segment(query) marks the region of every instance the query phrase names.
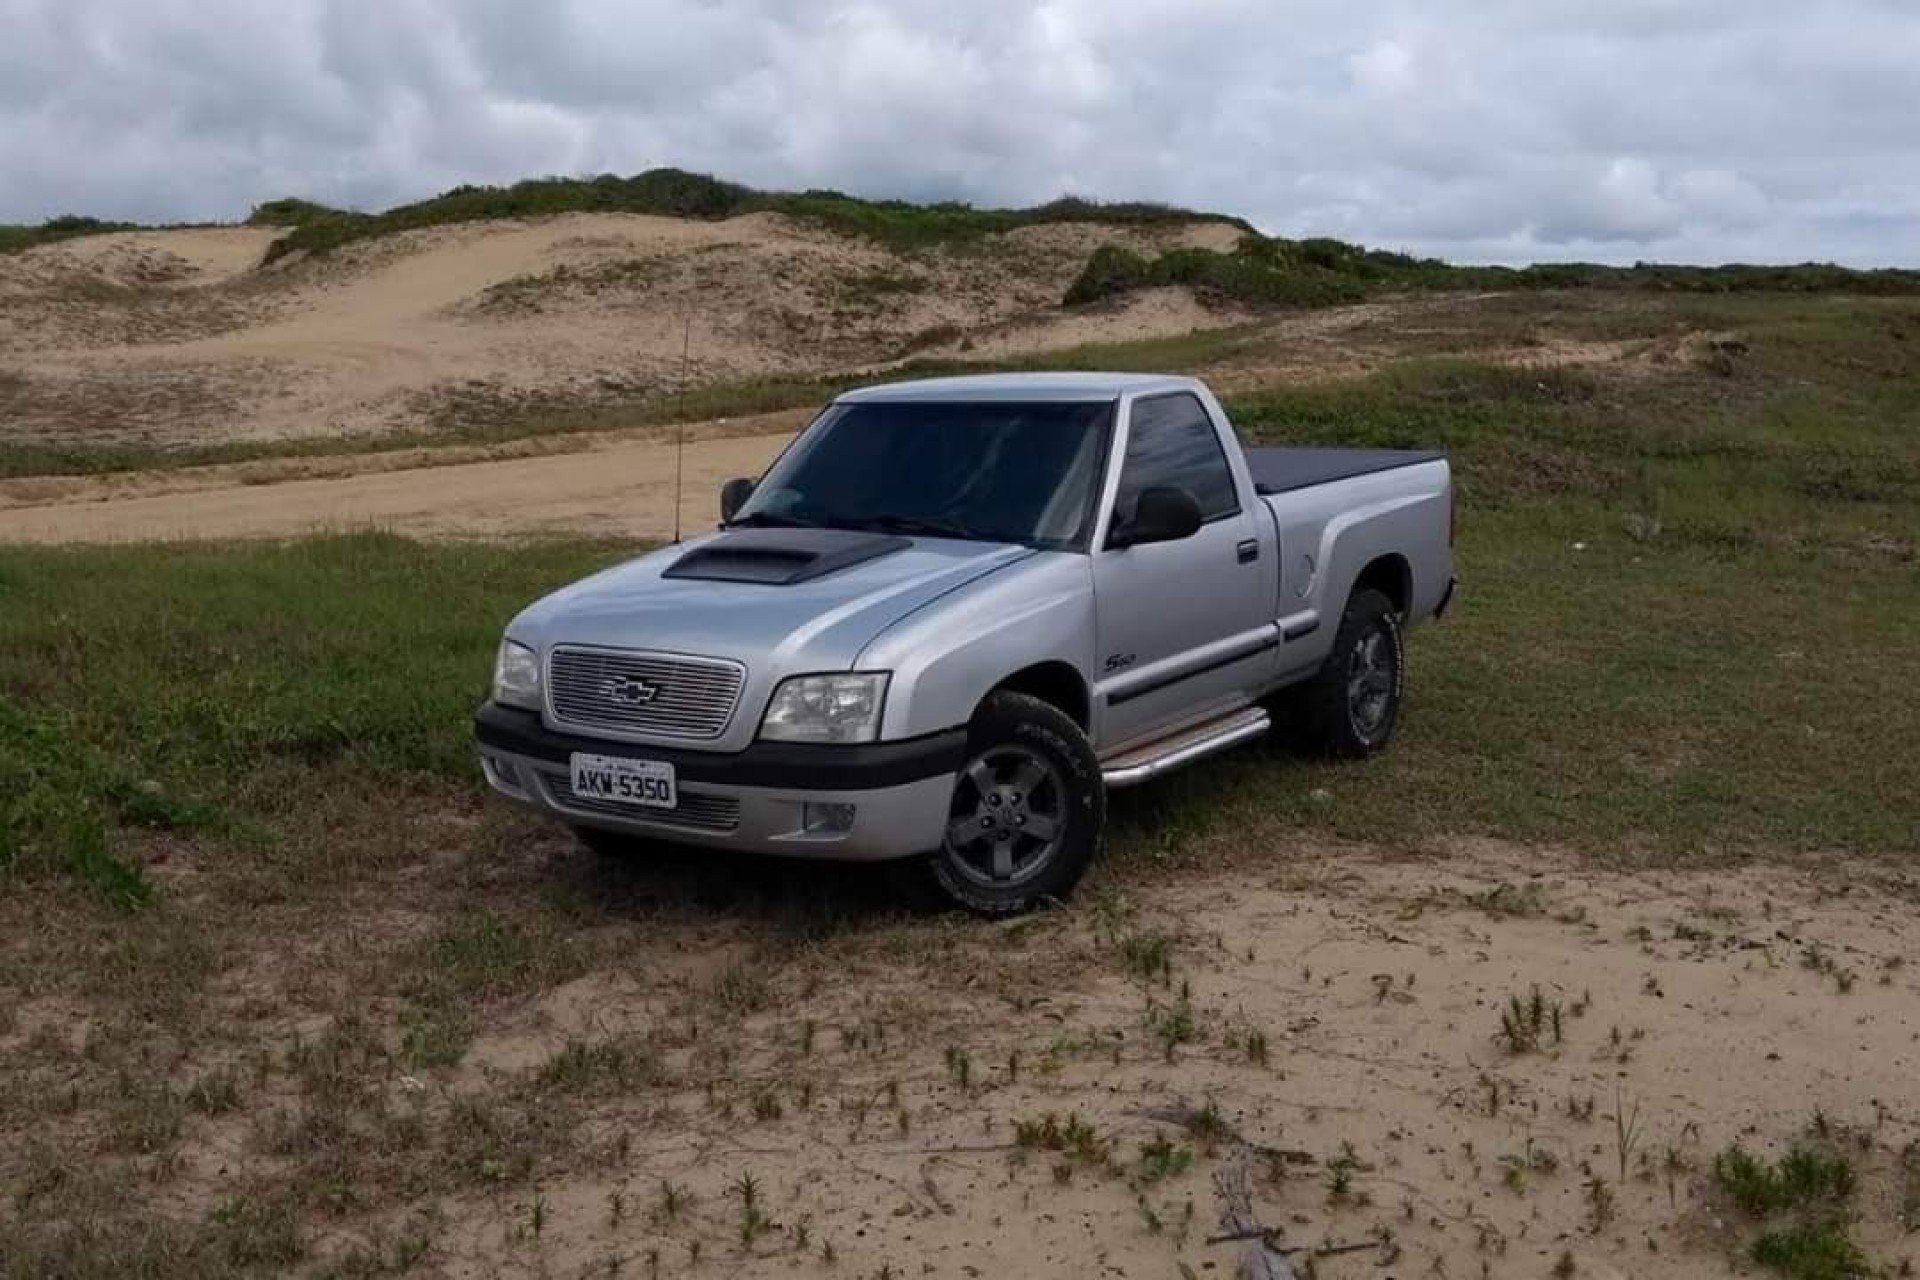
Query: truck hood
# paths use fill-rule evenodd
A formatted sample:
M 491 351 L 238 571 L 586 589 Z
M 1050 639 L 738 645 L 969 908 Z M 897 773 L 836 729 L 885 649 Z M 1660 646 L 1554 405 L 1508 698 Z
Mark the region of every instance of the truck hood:
M 888 626 L 942 595 L 1036 553 L 1023 546 L 939 538 L 909 538 L 825 530 L 752 530 L 721 533 L 687 541 L 612 567 L 545 597 L 520 614 L 508 628 L 511 638 L 544 651 L 559 643 L 656 650 L 735 659 L 748 666 L 750 687 L 788 673 L 850 669 L 865 646 Z

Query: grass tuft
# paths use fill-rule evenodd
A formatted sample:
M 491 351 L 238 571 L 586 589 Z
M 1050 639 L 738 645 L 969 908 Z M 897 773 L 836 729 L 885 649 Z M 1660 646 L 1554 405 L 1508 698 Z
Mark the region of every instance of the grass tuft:
M 1500 1024 L 1495 1038 L 1509 1053 L 1518 1054 L 1530 1053 L 1560 1043 L 1563 1029 L 1563 1011 L 1559 1002 L 1547 1000 L 1536 984 L 1527 995 L 1513 994 L 1500 1012 Z
M 543 1091 L 578 1093 L 618 1090 L 623 1093 L 642 1088 L 652 1088 L 667 1083 L 669 1078 L 659 1054 L 641 1037 L 629 1035 L 591 1041 L 572 1039 L 537 1071 L 535 1083 Z
M 1192 1166 L 1194 1155 L 1192 1149 L 1162 1137 L 1142 1145 L 1139 1172 L 1140 1180 L 1146 1183 L 1158 1182 L 1186 1172 Z
M 1755 1217 L 1792 1209 L 1800 1209 L 1846 1201 L 1855 1191 L 1856 1173 L 1846 1156 L 1797 1144 L 1773 1164 L 1755 1157 L 1737 1144 L 1715 1158 L 1714 1179 L 1740 1209 Z
M 715 977 L 708 991 L 713 1006 L 726 1015 L 737 1018 L 763 1011 L 771 1006 L 773 999 L 772 987 L 764 970 L 748 961 L 741 961 L 728 966 Z
M 1061 1153 L 1071 1162 L 1090 1167 L 1106 1165 L 1110 1157 L 1111 1143 L 1075 1111 L 1063 1118 L 1052 1111 L 1041 1116 L 1020 1119 L 1016 1122 L 1015 1139 L 1019 1149 Z
M 1750 1251 L 1754 1261 L 1793 1280 L 1864 1280 L 1878 1273 L 1841 1223 L 1830 1221 L 1812 1224 L 1800 1224 L 1766 1232 L 1755 1240 Z
M 1172 938 L 1158 931 L 1145 931 L 1127 935 L 1119 943 L 1122 965 L 1127 972 L 1142 981 L 1170 986 L 1172 978 Z

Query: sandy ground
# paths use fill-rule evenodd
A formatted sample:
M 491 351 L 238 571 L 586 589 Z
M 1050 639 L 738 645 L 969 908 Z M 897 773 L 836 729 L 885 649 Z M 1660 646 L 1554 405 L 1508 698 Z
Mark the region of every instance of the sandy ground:
M 252 227 L 146 232 L 86 238 L 0 259 L 0 445 L 174 447 L 531 420 L 579 421 L 694 385 L 784 375 L 859 377 L 915 357 L 978 360 L 1231 329 L 1205 374 L 1223 392 L 1362 374 L 1404 354 L 1448 350 L 1483 299 L 1435 295 L 1259 318 L 1176 289 L 1149 290 L 1103 307 L 1061 310 L 1058 300 L 1093 248 L 1116 240 L 1150 253 L 1181 243 L 1229 248 L 1237 233 L 1221 224 L 1157 231 L 1082 225 L 1030 227 L 965 248 L 904 255 L 765 214 L 710 223 L 613 214 L 428 229 L 348 247 L 328 258 L 259 265 L 274 233 Z M 0 540 L 46 542 L 289 536 L 320 529 L 380 527 L 439 537 L 559 531 L 656 538 L 673 530 L 673 460 L 660 429 L 538 434 L 510 444 L 407 449 L 179 469 L 0 479 Z M 711 519 L 719 480 L 757 472 L 805 413 L 688 425 L 681 525 Z M 1519 363 L 1604 365 L 1631 373 L 1647 342 L 1582 342 L 1519 330 L 1474 339 L 1475 357 Z
M 718 488 L 734 476 L 758 476 L 800 425 L 791 414 L 755 420 L 783 431 L 689 439 L 678 462 L 672 434 L 655 429 L 594 439 L 584 451 L 508 457 L 407 469 L 379 469 L 311 478 L 289 478 L 289 468 L 253 468 L 253 479 L 234 479 L 234 467 L 156 474 L 143 486 L 74 486 L 61 502 L 8 507 L 0 496 L 0 541 L 53 543 L 290 537 L 312 532 L 390 529 L 417 535 L 485 537 L 563 532 L 622 538 L 664 539 L 674 531 L 673 497 L 678 479 L 682 529 L 694 531 L 718 520 Z
M 1235 324 L 1239 312 L 1206 308 L 1183 290 L 1161 291 L 1083 315 L 1059 312 L 1059 298 L 1097 245 L 1117 241 L 1151 253 L 1175 244 L 1231 241 L 1229 227 L 1148 231 L 1081 224 L 1027 228 L 960 249 L 904 254 L 765 214 L 712 223 L 630 215 L 570 215 L 547 219 L 427 229 L 348 247 L 326 258 L 258 266 L 272 233 L 249 228 L 154 232 L 76 240 L 0 259 L 0 410 L 8 440 L 159 447 L 363 433 L 520 413 L 627 403 L 695 383 L 858 369 L 914 355 L 1000 348 L 1043 349 Z
M 1889 1276 L 1920 1260 L 1920 914 L 1920 880 L 1896 865 L 1832 860 L 1702 871 L 1624 871 L 1546 849 L 1461 840 L 1406 854 L 1285 837 L 1259 850 L 1233 832 L 1206 840 L 1177 874 L 1097 879 L 1066 909 L 1010 923 L 904 918 L 861 905 L 845 870 L 695 857 L 608 864 L 543 831 L 479 848 L 415 855 L 460 861 L 464 875 L 549 893 L 567 883 L 596 903 L 543 945 L 588 959 L 559 984 L 471 1005 L 476 1037 L 455 1066 L 408 1068 L 391 1048 L 352 1051 L 328 1070 L 349 1131 L 369 1121 L 417 1136 L 388 1159 L 346 1148 L 379 1181 L 339 1216 L 312 1199 L 311 1265 L 427 1227 L 419 1274 L 458 1276 L 1229 1277 L 1251 1244 L 1218 1238 L 1232 1195 L 1304 1277 L 1673 1279 L 1754 1273 L 1744 1254 L 1761 1229 L 1715 1189 L 1713 1158 L 1736 1144 L 1770 1158 L 1799 1142 L 1846 1155 L 1859 1178 L 1848 1208 L 1856 1239 Z M 292 1065 L 395 1018 L 392 999 L 354 989 L 390 955 L 411 966 L 456 907 L 384 880 L 307 917 L 284 914 L 222 946 L 209 1012 L 225 1038 L 161 1051 L 182 1081 L 223 1059 L 245 1067 L 233 1109 L 188 1116 L 166 1157 L 102 1157 L 98 1172 L 191 1222 L 234 1195 L 286 1174 Z M 65 1000 L 25 997 L 0 1027 L 0 1048 L 41 1081 L 89 1078 L 85 1042 L 122 1043 Z M 1527 1043 L 1502 1036 L 1502 1010 L 1537 994 L 1541 1014 Z M 174 893 L 192 893 L 190 857 L 159 868 Z M 395 811 L 415 841 L 446 818 Z M 783 914 L 782 901 L 823 901 L 824 914 Z M 507 1173 L 523 1139 L 530 1167 Z
M 795 953 L 778 978 L 776 1006 L 692 1044 L 670 1029 L 682 997 L 739 954 L 725 926 L 642 939 L 627 965 L 568 984 L 493 1029 L 456 1077 L 426 1086 L 458 1092 L 479 1078 L 530 1070 L 572 1043 L 629 1033 L 655 1037 L 684 1083 L 608 1101 L 579 1134 L 583 1156 L 623 1132 L 636 1137 L 627 1157 L 541 1181 L 540 1237 L 526 1233 L 532 1193 L 475 1197 L 450 1208 L 448 1275 L 579 1274 L 617 1259 L 644 1275 L 652 1252 L 679 1275 L 697 1246 L 725 1275 L 1080 1276 L 1233 1275 L 1245 1242 L 1219 1242 L 1223 1183 L 1245 1171 L 1252 1217 L 1290 1250 L 1301 1276 L 1549 1276 L 1565 1254 L 1578 1277 L 1693 1277 L 1734 1273 L 1756 1229 L 1711 1190 L 1712 1158 L 1733 1143 L 1770 1153 L 1799 1138 L 1836 1144 L 1860 1169 L 1858 1239 L 1881 1262 L 1919 1258 L 1920 1164 L 1898 1164 L 1920 1133 L 1920 987 L 1907 963 L 1920 941 L 1914 878 L 1845 864 L 1695 874 L 1610 872 L 1550 851 L 1471 842 L 1408 859 L 1356 849 L 1273 849 L 1268 870 L 1194 876 L 1127 901 L 1109 894 L 1015 926 L 883 929 Z M 1537 988 L 1561 1031 L 1520 1052 L 1499 1038 L 1500 1009 Z M 738 1182 L 750 1174 L 772 1228 L 743 1248 Z M 1090 1126 L 1080 1149 L 1018 1132 L 1050 1115 Z M 690 1207 L 670 1221 L 650 1211 L 665 1179 L 691 1192 Z M 1129 973 L 1126 952 L 1167 939 L 1167 970 Z M 1153 1169 L 1142 1148 L 1163 1139 L 1192 1165 Z M 730 1063 L 705 1090 L 700 1062 Z
M 662 427 L 551 434 L 498 445 L 433 447 L 98 475 L 0 478 L 0 542 L 99 542 L 183 538 L 285 537 L 318 530 L 381 527 L 424 536 L 491 536 L 560 532 L 660 538 L 673 530 L 674 431 L 684 435 L 681 524 L 693 528 L 716 515 L 718 484 L 735 475 L 757 475 L 811 410 Z M 1221 393 L 1364 374 L 1393 358 L 1398 347 L 1441 334 L 1476 298 L 1401 299 L 1292 315 L 1236 327 L 1243 340 L 1212 366 L 1197 369 Z M 1011 323 L 983 333 L 973 351 L 983 358 L 1155 334 L 1155 315 L 1192 329 L 1202 327 L 1208 313 L 1179 291 L 1156 291 L 1130 307 Z M 1687 358 L 1683 348 L 1702 334 L 1674 338 L 1599 342 L 1539 337 L 1523 345 L 1476 347 L 1475 358 L 1536 366 L 1589 366 L 1632 376 L 1662 359 Z

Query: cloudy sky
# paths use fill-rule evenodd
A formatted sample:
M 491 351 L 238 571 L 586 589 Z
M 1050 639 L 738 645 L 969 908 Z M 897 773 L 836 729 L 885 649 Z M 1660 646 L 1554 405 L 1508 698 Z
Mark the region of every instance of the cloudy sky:
M 1920 0 L 770 0 L 0 0 L 0 221 L 34 221 L 63 211 L 155 220 L 235 218 L 257 200 L 288 194 L 372 208 L 469 182 L 679 166 L 770 187 L 832 186 L 862 194 L 1029 204 L 1062 193 L 1156 199 L 1242 214 L 1273 234 L 1326 234 L 1466 260 L 1827 260 L 1920 265 Z

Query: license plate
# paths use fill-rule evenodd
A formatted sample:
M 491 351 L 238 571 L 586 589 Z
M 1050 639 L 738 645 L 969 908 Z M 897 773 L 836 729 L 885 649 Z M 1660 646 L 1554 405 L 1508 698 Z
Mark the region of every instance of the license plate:
M 571 781 L 574 794 L 578 798 L 651 809 L 674 809 L 678 802 L 674 767 L 670 763 L 575 753 L 571 758 Z

